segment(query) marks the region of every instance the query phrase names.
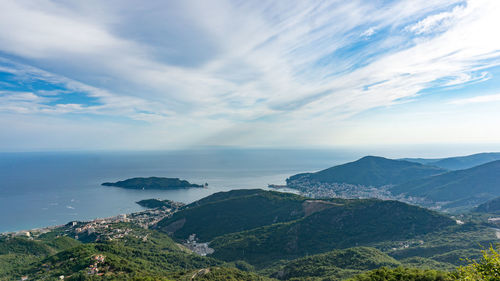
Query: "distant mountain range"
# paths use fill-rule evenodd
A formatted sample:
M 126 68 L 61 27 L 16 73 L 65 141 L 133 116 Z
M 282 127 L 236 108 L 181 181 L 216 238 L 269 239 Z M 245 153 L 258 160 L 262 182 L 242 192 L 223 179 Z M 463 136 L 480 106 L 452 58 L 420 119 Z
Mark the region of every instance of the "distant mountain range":
M 387 199 L 395 199 L 428 207 L 435 207 L 450 211 L 465 211 L 496 197 L 500 196 L 500 160 L 486 162 L 492 159 L 500 158 L 500 153 L 483 153 L 469 156 L 440 159 L 416 159 L 394 160 L 381 157 L 367 156 L 353 162 L 336 166 L 314 173 L 305 173 L 292 176 L 287 180 L 288 187 L 297 189 L 308 195 L 319 197 L 367 198 L 371 197 Z M 444 167 L 455 169 L 459 167 L 467 167 L 476 163 L 482 164 L 466 169 L 448 171 Z
M 415 158 L 405 158 L 400 160 L 402 160 L 435 166 L 450 170 L 458 170 L 471 168 L 480 165 L 493 161 L 500 160 L 500 153 L 480 153 L 478 154 L 474 154 L 472 155 L 455 157 L 435 159 Z
M 433 201 L 447 201 L 449 206 L 468 205 L 473 206 L 493 198 L 500 196 L 500 160 L 484 164 L 479 166 L 464 170 L 451 171 L 443 174 L 424 178 L 411 181 L 398 185 L 390 190 L 395 194 L 404 194 L 410 196 L 424 197 Z

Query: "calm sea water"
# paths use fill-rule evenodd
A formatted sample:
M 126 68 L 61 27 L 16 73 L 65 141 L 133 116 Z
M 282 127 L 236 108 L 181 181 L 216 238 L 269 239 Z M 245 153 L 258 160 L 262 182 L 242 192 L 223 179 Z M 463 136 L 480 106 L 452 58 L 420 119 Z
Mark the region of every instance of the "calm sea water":
M 314 171 L 356 159 L 360 154 L 343 151 L 303 150 L 244 150 L 213 149 L 171 152 L 79 153 L 0 153 L 0 232 L 13 231 L 66 223 L 73 220 L 86 220 L 142 210 L 135 202 L 142 199 L 153 198 L 167 199 L 189 203 L 216 192 L 234 189 L 266 188 L 268 184 L 284 184 L 287 177 L 296 173 L 307 171 Z M 168 191 L 132 190 L 101 186 L 101 182 L 121 180 L 141 176 L 179 177 L 194 183 L 209 183 L 208 189 L 195 189 Z

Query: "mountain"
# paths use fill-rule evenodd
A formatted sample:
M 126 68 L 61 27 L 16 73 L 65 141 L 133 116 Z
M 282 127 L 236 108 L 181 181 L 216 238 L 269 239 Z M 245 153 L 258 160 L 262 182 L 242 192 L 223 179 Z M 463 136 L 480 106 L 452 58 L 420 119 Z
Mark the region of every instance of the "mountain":
M 305 180 L 328 183 L 344 183 L 358 185 L 378 187 L 393 184 L 399 184 L 411 180 L 439 174 L 447 171 L 444 169 L 412 162 L 400 160 L 394 160 L 381 157 L 370 156 L 366 156 L 354 162 L 336 166 L 314 173 L 305 173 L 292 176 L 286 181 L 288 185 L 293 186 L 293 182 L 297 180 Z
M 108 186 L 119 187 L 129 189 L 158 189 L 162 190 L 183 189 L 195 187 L 196 188 L 201 188 L 204 186 L 196 184 L 192 184 L 185 180 L 181 180 L 178 178 L 172 178 L 152 177 L 146 178 L 138 177 L 116 182 L 106 182 L 101 184 L 104 186 Z
M 255 189 L 253 190 L 237 190 L 216 193 L 184 207 L 182 211 L 177 212 L 171 217 L 163 220 L 158 223 L 156 227 L 167 233 L 172 233 L 175 237 L 185 239 L 192 234 L 196 234 L 199 239 L 203 241 L 208 241 L 222 234 L 237 232 L 275 223 L 284 222 L 296 219 L 303 217 L 306 211 L 303 207 L 306 198 L 293 194 Z
M 436 159 L 412 158 L 406 158 L 401 160 L 419 163 L 426 165 L 430 165 L 439 167 L 450 170 L 458 170 L 467 169 L 494 161 L 500 160 L 500 153 L 481 153 L 465 156 L 455 157 Z
M 315 254 L 338 248 L 343 248 L 370 244 L 389 240 L 408 239 L 417 235 L 428 233 L 455 224 L 453 220 L 441 214 L 422 208 L 395 201 L 386 201 L 371 199 L 365 200 L 337 200 L 333 201 L 309 200 L 310 204 L 316 205 L 316 211 L 299 219 L 259 227 L 250 230 L 222 235 L 211 241 L 210 245 L 215 251 L 213 257 L 224 260 L 244 260 L 257 266 L 262 266 L 275 260 L 296 258 L 310 254 Z
M 500 197 L 497 197 L 482 204 L 475 208 L 474 211 L 484 213 L 500 213 Z
M 462 206 L 475 205 L 500 196 L 500 161 L 495 161 L 468 169 L 448 172 L 443 174 L 415 180 L 400 184 L 392 188 L 391 192 L 395 194 L 404 194 L 407 196 L 413 196 L 422 197 L 437 202 L 447 201 L 449 205 L 456 201 Z
M 235 190 L 218 193 L 186 206 L 171 217 L 158 222 L 156 228 L 185 240 L 194 233 L 201 241 L 211 241 L 210 246 L 215 249 L 214 257 L 227 261 L 243 260 L 253 264 L 266 263 L 284 258 L 289 259 L 336 249 L 396 239 L 403 239 L 431 232 L 456 223 L 449 218 L 433 211 L 395 201 L 385 201 L 372 199 L 360 200 L 333 199 L 329 200 L 313 200 L 293 194 L 259 190 Z

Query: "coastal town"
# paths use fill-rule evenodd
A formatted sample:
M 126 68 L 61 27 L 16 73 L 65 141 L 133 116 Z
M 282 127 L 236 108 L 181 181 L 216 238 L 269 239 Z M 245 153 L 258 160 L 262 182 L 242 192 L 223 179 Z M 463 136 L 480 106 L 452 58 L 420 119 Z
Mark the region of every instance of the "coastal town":
M 66 235 L 78 240 L 91 241 L 111 241 L 116 239 L 120 239 L 134 233 L 129 225 L 135 225 L 140 227 L 146 229 L 155 224 L 159 221 L 169 216 L 178 209 L 161 207 L 159 208 L 149 209 L 139 212 L 128 214 L 121 214 L 117 216 L 96 219 L 88 221 L 73 221 L 66 224 L 33 229 L 13 232 L 0 233 L 1 236 L 11 237 L 22 236 L 33 239 L 43 234 L 54 231 L 59 231 L 61 235 Z M 136 238 L 147 239 L 147 236 L 137 236 Z
M 426 206 L 431 209 L 440 210 L 444 202 L 432 202 L 424 198 L 411 196 L 399 195 L 393 195 L 390 191 L 391 185 L 378 187 L 359 185 L 344 183 L 329 183 L 311 180 L 309 177 L 300 177 L 287 180 L 287 188 L 298 190 L 302 196 L 319 199 L 324 198 L 362 199 L 374 198 L 384 200 L 395 200 L 411 204 Z

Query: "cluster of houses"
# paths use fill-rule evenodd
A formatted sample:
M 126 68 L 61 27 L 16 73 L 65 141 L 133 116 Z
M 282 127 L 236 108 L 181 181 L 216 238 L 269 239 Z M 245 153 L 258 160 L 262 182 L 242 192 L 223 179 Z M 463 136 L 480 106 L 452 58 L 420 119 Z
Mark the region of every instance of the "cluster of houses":
M 379 187 L 349 184 L 347 183 L 330 183 L 315 181 L 306 177 L 290 180 L 287 183 L 288 187 L 298 190 L 304 196 L 312 198 L 333 198 L 356 199 L 376 198 L 383 200 L 395 200 L 411 204 L 425 206 L 431 209 L 435 209 L 439 210 L 445 202 L 432 202 L 425 198 L 402 195 L 393 195 L 390 191 L 390 185 Z
M 129 215 L 129 220 L 142 227 L 146 229 L 160 221 L 165 218 L 169 216 L 173 213 L 173 209 L 164 207 L 160 208 L 143 210 L 145 211 L 134 213 L 133 213 Z
M 104 263 L 105 257 L 104 255 L 97 255 L 93 257 L 93 264 L 89 265 L 87 272 L 90 275 L 101 275 L 104 273 L 99 273 L 99 264 L 100 264 Z

